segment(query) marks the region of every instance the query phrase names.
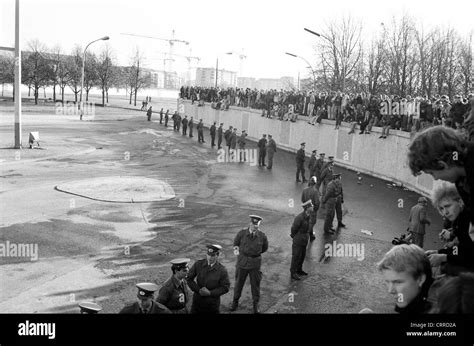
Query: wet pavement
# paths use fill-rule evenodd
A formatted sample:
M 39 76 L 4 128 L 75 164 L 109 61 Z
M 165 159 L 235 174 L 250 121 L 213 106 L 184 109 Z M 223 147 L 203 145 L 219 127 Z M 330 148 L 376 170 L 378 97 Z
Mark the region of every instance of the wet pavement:
M 223 246 L 222 262 L 227 267 L 231 280 L 231 291 L 222 297 L 222 312 L 227 312 L 232 298 L 235 258 L 232 248 L 233 239 L 240 229 L 247 226 L 249 213 L 263 216 L 262 230 L 267 234 L 270 245 L 268 252 L 263 255 L 261 310 L 270 313 L 356 313 L 366 306 L 377 312 L 392 312 L 394 302 L 388 295 L 383 281 L 374 265 L 391 246 L 391 239 L 405 232 L 410 208 L 417 202 L 418 194 L 365 175 L 359 181 L 356 172 L 336 168 L 342 174 L 345 204 L 344 223 L 348 226 L 329 237 L 322 232 L 324 209 L 320 213 L 315 231 L 317 239 L 309 244 L 304 269 L 310 275 L 299 282 L 291 282 L 289 275 L 291 252 L 290 228 L 294 218 L 301 210 L 300 204 L 301 192 L 306 185 L 295 183 L 295 155 L 278 150 L 272 171 L 245 163 L 219 163 L 217 149 L 211 149 L 209 131 L 205 131 L 206 144 L 197 143 L 197 130 L 193 139 L 165 127 L 156 120 L 148 123 L 144 112 L 119 109 L 98 109 L 94 120 L 81 122 L 74 118 L 43 117 L 33 113 L 25 119 L 24 132 L 40 128 L 45 145 L 50 141 L 60 142 L 69 147 L 79 144 L 82 150 L 87 146 L 96 150 L 82 154 L 1 166 L 0 208 L 2 212 L 0 234 L 0 242 L 39 244 L 39 261 L 31 261 L 21 258 L 1 258 L 0 262 L 5 278 L 0 284 L 0 312 L 77 312 L 77 300 L 94 300 L 103 306 L 105 313 L 115 313 L 135 297 L 135 283 L 142 281 L 164 282 L 170 275 L 169 260 L 178 257 L 188 257 L 196 260 L 204 257 L 206 243 L 217 243 Z M 86 185 L 89 179 L 100 178 L 113 189 L 113 177 L 142 177 L 170 184 L 176 197 L 166 200 L 144 203 L 112 203 L 81 197 L 80 191 L 73 194 L 57 191 L 57 186 L 80 181 Z M 364 248 L 363 257 L 326 257 L 324 249 L 327 244 L 358 244 Z M 425 249 L 438 248 L 437 231 L 441 229 L 441 219 L 431 207 L 428 215 L 433 222 L 425 238 Z M 251 313 L 250 286 L 246 282 L 238 313 Z M 11 133 L 12 126 L 2 119 L 0 133 L 2 137 Z M 255 143 L 248 142 L 247 148 L 256 149 Z M 361 230 L 371 231 L 373 235 L 364 234 Z

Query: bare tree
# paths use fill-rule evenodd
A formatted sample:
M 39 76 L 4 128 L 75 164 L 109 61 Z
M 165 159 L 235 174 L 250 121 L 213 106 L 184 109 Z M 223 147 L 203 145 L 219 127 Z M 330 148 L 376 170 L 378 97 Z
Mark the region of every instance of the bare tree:
M 380 38 L 372 40 L 371 46 L 369 52 L 367 56 L 367 66 L 368 92 L 373 95 L 379 92 L 382 85 L 386 83 L 385 79 L 387 58 L 387 54 L 384 48 L 385 40 L 385 29 L 383 34 Z
M 37 40 L 32 40 L 27 44 L 30 51 L 25 53 L 25 58 L 23 59 L 22 68 L 25 75 L 24 78 L 22 72 L 22 79 L 32 86 L 34 91 L 35 104 L 38 104 L 39 90 L 42 87 L 46 85 L 51 78 L 52 72 L 52 68 L 46 56 L 45 56 L 47 48 Z
M 0 55 L 0 82 L 2 85 L 2 98 L 4 95 L 4 84 L 12 84 L 14 88 L 14 75 L 15 63 L 15 59 L 13 55 Z M 13 90 L 13 99 L 14 97 L 14 89 Z
M 447 35 L 448 39 L 446 41 L 446 60 L 445 64 L 446 72 L 446 80 L 447 92 L 450 97 L 453 97 L 456 91 L 457 78 L 458 74 L 459 66 L 457 60 L 457 48 L 459 44 L 459 37 L 453 29 L 449 29 Z
M 59 83 L 59 68 L 60 62 L 63 56 L 61 46 L 57 45 L 51 49 L 50 59 L 52 63 L 52 67 L 51 82 L 53 89 L 53 102 L 56 102 L 56 87 Z
M 57 68 L 57 79 L 58 85 L 61 91 L 61 102 L 64 103 L 64 94 L 65 88 L 69 85 L 70 81 L 69 66 L 73 62 L 69 63 L 69 61 L 73 59 L 71 58 L 73 57 L 63 55 L 59 57 Z
M 330 89 L 339 89 L 344 91 L 347 80 L 352 77 L 357 67 L 362 54 L 362 42 L 361 37 L 362 25 L 356 22 L 350 17 L 344 17 L 340 22 L 333 22 L 329 23 L 321 36 L 322 39 L 318 45 L 318 49 L 321 53 L 321 66 L 324 78 L 328 84 Z
M 468 38 L 464 40 L 460 43 L 459 50 L 459 62 L 460 82 L 462 86 L 462 91 L 466 96 L 472 87 L 473 73 L 473 66 L 472 62 L 473 58 L 473 53 L 472 49 L 473 45 L 473 32 L 471 31 Z
M 106 44 L 98 59 L 97 65 L 97 69 L 99 85 L 102 91 L 102 105 L 105 106 L 105 95 L 108 89 L 112 83 L 112 78 L 113 60 L 112 51 L 109 45 Z
M 131 82 L 133 83 L 132 90 L 134 94 L 134 106 L 136 106 L 136 102 L 138 91 L 143 88 L 149 87 L 151 83 L 151 78 L 149 73 L 144 73 L 143 68 L 144 61 L 145 59 L 143 55 L 137 47 L 135 53 L 132 59 Z
M 88 101 L 89 91 L 95 86 L 99 84 L 98 67 L 97 56 L 92 53 L 86 53 L 84 72 L 84 88 L 86 95 L 86 101 Z
M 70 88 L 73 92 L 75 97 L 75 102 L 78 103 L 78 95 L 81 91 L 82 67 L 82 51 L 81 47 L 77 46 L 73 50 L 71 58 L 67 60 L 68 79 L 68 84 Z
M 393 27 L 388 33 L 388 49 L 387 54 L 389 69 L 389 79 L 392 84 L 389 92 L 404 96 L 406 95 L 409 84 L 410 75 L 413 71 L 415 61 L 413 45 L 414 27 L 413 21 L 408 15 L 403 15 L 398 23 L 394 17 L 392 21 Z

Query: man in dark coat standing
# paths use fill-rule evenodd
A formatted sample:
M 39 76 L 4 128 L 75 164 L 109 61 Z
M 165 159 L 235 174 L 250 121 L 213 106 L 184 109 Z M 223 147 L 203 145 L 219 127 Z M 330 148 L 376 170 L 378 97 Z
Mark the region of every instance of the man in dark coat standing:
M 320 180 L 322 171 L 324 164 L 325 153 L 320 153 L 319 158 L 316 162 L 314 172 L 315 173 L 314 176 L 316 176 L 318 183 L 318 187 L 320 184 Z
M 177 125 L 177 132 L 180 132 L 181 124 L 182 117 L 179 114 L 179 112 L 178 114 L 176 110 L 175 115 L 176 113 Z
M 151 105 L 147 111 L 147 121 L 151 121 L 152 111 L 152 107 Z
M 169 126 L 168 125 L 169 117 L 169 110 L 167 110 L 165 116 L 165 127 Z
M 328 184 L 332 181 L 333 177 L 333 170 L 334 164 L 330 162 L 323 170 L 321 174 L 321 179 L 318 183 L 318 191 L 321 184 L 323 185 L 321 196 L 325 197 L 323 196 L 326 194 L 326 190 L 328 186 Z M 325 203 L 323 200 L 322 202 L 323 206 Z
M 226 141 L 226 145 L 230 151 L 231 144 L 231 140 L 233 127 L 231 126 L 229 126 L 229 129 L 225 131 L 224 136 L 224 137 Z
M 192 304 L 191 313 L 195 313 L 212 314 L 220 312 L 220 296 L 226 294 L 230 288 L 230 282 L 227 270 L 218 260 L 222 247 L 218 245 L 207 245 L 207 251 L 206 258 L 195 262 L 191 268 L 187 276 L 187 282 L 190 289 L 194 292 Z
M 163 112 L 163 108 L 161 108 L 160 113 L 160 124 L 162 124 L 163 118 L 163 114 L 164 116 Z
M 305 170 L 304 166 L 305 156 L 305 142 L 301 143 L 301 147 L 298 151 L 296 155 L 296 164 L 297 168 L 296 177 L 296 182 L 300 182 L 302 181 L 299 179 L 300 171 L 301 173 L 303 183 L 307 181 L 305 177 Z
M 218 149 L 220 149 L 222 148 L 221 143 L 222 145 L 223 135 L 223 123 L 220 123 L 220 125 L 218 129 L 217 128 L 218 144 Z
M 210 126 L 211 143 L 211 147 L 214 147 L 215 145 L 216 129 L 216 123 L 215 121 L 211 127 Z
M 317 219 L 317 214 L 320 204 L 320 197 L 319 192 L 317 188 L 317 179 L 314 175 L 309 179 L 308 187 L 303 190 L 301 200 L 303 204 L 310 199 L 314 207 L 311 211 L 310 226 L 310 241 L 315 241 L 314 229 Z
M 198 142 L 203 143 L 205 143 L 204 138 L 203 132 L 204 126 L 204 125 L 201 118 L 197 126 L 198 134 Z
M 173 125 L 173 131 L 177 131 L 178 115 L 179 114 L 175 113 L 172 115 Z
M 324 231 L 331 233 L 335 232 L 333 225 L 333 221 L 335 213 L 337 214 L 338 224 L 338 228 L 343 228 L 347 227 L 342 223 L 342 205 L 344 201 L 342 185 L 340 181 L 341 174 L 337 173 L 333 175 L 333 179 L 328 185 L 327 189 L 324 195 L 322 200 L 323 204 L 326 204 L 326 216 L 324 226 Z
M 266 166 L 265 161 L 266 153 L 266 149 L 267 143 L 266 134 L 263 134 L 261 139 L 260 139 L 258 143 L 259 153 L 259 166 Z
M 249 227 L 242 228 L 234 239 L 234 254 L 238 256 L 236 266 L 236 278 L 233 302 L 230 310 L 233 311 L 237 310 L 243 287 L 248 275 L 250 278 L 251 290 L 253 302 L 253 313 L 259 313 L 260 287 L 262 276 L 260 269 L 262 259 L 261 254 L 268 250 L 268 240 L 266 235 L 259 228 L 262 218 L 256 215 L 250 215 L 251 222 Z
M 189 123 L 188 122 L 189 130 L 189 137 L 192 138 L 193 136 L 193 130 L 194 124 L 193 117 L 191 117 Z
M 182 123 L 182 134 L 185 135 L 187 134 L 186 131 L 187 133 L 188 121 L 186 114 L 185 116 L 181 123 Z
M 273 139 L 271 134 L 269 134 L 268 137 L 269 137 L 267 147 L 268 160 L 268 164 L 267 169 L 272 169 L 273 164 L 273 160 L 274 154 L 277 150 L 276 143 Z
M 308 166 L 309 172 L 309 178 L 313 177 L 311 176 L 316 176 L 316 164 L 317 160 L 316 153 L 317 155 L 317 150 L 313 150 L 312 153 L 311 157 L 310 157 Z
M 302 268 L 306 253 L 306 249 L 309 239 L 311 211 L 312 209 L 312 204 L 311 199 L 302 204 L 303 212 L 296 216 L 292 225 L 290 235 L 293 240 L 292 249 L 292 256 L 290 269 L 291 279 L 295 280 L 299 280 L 301 279 L 299 275 L 308 275 Z
M 191 260 L 187 258 L 179 258 L 171 261 L 172 276 L 165 282 L 159 291 L 159 295 L 156 301 L 167 307 L 172 313 L 179 314 L 184 314 L 189 312 L 189 304 L 190 291 L 186 281 L 186 277 L 189 271 L 188 264 Z

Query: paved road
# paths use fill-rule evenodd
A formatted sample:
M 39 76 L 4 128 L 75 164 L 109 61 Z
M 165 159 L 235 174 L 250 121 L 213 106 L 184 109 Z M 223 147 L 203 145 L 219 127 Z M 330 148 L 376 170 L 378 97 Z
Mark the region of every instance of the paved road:
M 94 121 L 80 122 L 73 117 L 65 118 L 32 114 L 25 117 L 25 132 L 39 128 L 46 147 L 49 141 L 96 148 L 86 154 L 41 161 L 2 165 L 0 202 L 1 216 L 0 242 L 39 244 L 39 261 L 31 262 L 24 259 L 2 258 L 2 271 L 6 274 L 0 285 L 0 312 L 77 312 L 76 301 L 94 299 L 104 307 L 104 312 L 114 313 L 135 297 L 134 283 L 141 281 L 155 281 L 161 284 L 170 274 L 168 260 L 177 257 L 203 258 L 206 243 L 218 243 L 224 246 L 223 261 L 233 279 L 235 259 L 231 246 L 236 232 L 248 224 L 248 215 L 255 213 L 263 216 L 262 230 L 269 236 L 270 248 L 263 261 L 262 310 L 268 312 L 325 313 L 355 313 L 365 306 L 380 312 L 391 312 L 393 304 L 374 265 L 391 246 L 391 240 L 405 231 L 410 207 L 416 203 L 417 194 L 387 185 L 385 181 L 365 176 L 358 185 L 355 172 L 339 169 L 343 176 L 346 213 L 344 221 L 349 227 L 328 238 L 323 237 L 321 218 L 317 224 L 317 239 L 310 245 L 304 268 L 311 276 L 299 282 L 290 282 L 289 275 L 291 244 L 289 230 L 294 216 L 301 211 L 299 203 L 303 185 L 295 183 L 294 154 L 277 151 L 273 171 L 241 163 L 217 163 L 217 151 L 210 147 L 209 132 L 205 132 L 206 144 L 197 144 L 197 134 L 191 139 L 162 126 L 157 121 L 147 122 L 144 113 L 119 109 L 98 109 Z M 177 196 L 171 200 L 146 203 L 113 203 L 101 202 L 55 190 L 56 186 L 73 181 L 122 175 L 145 177 L 169 183 Z M 364 259 L 341 257 L 324 258 L 324 244 L 334 242 L 365 245 Z M 240 312 L 251 312 L 250 288 L 245 286 Z M 436 247 L 437 232 L 431 230 L 426 237 L 426 248 Z M 0 130 L 1 137 L 11 134 L 11 125 L 2 120 Z M 231 292 L 222 297 L 223 312 L 227 312 L 232 296 Z M 433 229 L 441 227 L 440 218 L 430 208 Z M 372 231 L 372 236 L 361 233 L 361 229 Z M 255 143 L 249 143 L 248 148 L 255 148 Z M 110 178 L 110 190 L 114 181 Z

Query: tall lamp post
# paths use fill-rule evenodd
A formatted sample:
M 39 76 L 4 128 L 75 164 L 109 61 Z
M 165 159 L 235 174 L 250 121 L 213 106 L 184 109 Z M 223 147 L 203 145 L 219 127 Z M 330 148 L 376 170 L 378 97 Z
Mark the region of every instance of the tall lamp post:
M 218 67 L 219 59 L 217 56 L 216 63 L 216 73 L 215 84 L 215 88 L 217 88 L 218 82 Z M 232 52 L 228 52 L 224 54 L 230 55 L 234 54 Z
M 285 54 L 293 57 L 302 59 L 308 66 L 311 69 L 313 77 L 313 88 L 316 89 L 316 81 L 315 72 L 310 63 L 304 58 L 300 56 L 287 52 Z
M 109 40 L 109 36 L 105 36 L 101 38 L 93 41 L 88 44 L 85 48 L 83 54 L 83 62 L 82 71 L 81 84 L 80 103 L 80 120 L 82 120 L 83 114 L 83 100 L 82 96 L 83 92 L 84 76 L 85 70 L 85 56 L 87 48 L 93 43 L 102 40 Z

